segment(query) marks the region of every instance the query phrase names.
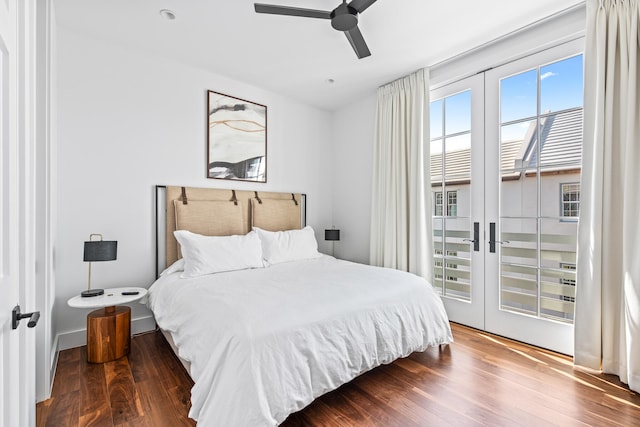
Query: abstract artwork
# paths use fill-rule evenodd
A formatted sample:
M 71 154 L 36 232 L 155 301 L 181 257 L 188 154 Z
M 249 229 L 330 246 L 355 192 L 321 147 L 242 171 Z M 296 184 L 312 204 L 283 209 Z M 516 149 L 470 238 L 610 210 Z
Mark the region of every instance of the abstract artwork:
M 257 182 L 266 182 L 266 131 L 267 107 L 256 103 L 208 90 L 208 158 L 207 177 L 219 179 L 252 181 Z

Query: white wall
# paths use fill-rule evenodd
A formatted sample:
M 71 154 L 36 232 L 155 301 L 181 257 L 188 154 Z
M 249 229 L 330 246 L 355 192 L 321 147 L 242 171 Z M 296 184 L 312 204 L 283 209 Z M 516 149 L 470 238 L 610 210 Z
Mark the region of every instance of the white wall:
M 341 240 L 335 244 L 335 255 L 340 258 L 362 263 L 369 264 L 369 240 L 370 232 L 374 126 L 377 95 L 373 93 L 363 99 L 334 112 L 333 119 L 333 183 L 333 215 L 335 227 L 341 230 Z
M 154 281 L 155 257 L 154 224 L 154 185 L 159 184 L 307 193 L 307 220 L 316 230 L 321 251 L 331 250 L 323 238 L 323 229 L 332 225 L 331 168 L 331 114 L 284 97 L 228 78 L 104 41 L 88 38 L 59 26 L 57 37 L 58 121 L 57 186 L 57 244 L 55 257 L 56 293 L 54 320 L 60 339 L 60 349 L 84 344 L 84 331 L 87 311 L 68 308 L 65 301 L 87 287 L 87 264 L 83 262 L 83 243 L 91 233 L 102 233 L 105 239 L 118 241 L 118 261 L 93 264 L 92 283 L 94 287 L 136 286 L 148 287 Z M 268 184 L 257 184 L 206 179 L 206 158 L 207 88 L 268 106 Z M 134 331 L 150 327 L 150 313 L 143 305 L 135 304 L 132 313 Z

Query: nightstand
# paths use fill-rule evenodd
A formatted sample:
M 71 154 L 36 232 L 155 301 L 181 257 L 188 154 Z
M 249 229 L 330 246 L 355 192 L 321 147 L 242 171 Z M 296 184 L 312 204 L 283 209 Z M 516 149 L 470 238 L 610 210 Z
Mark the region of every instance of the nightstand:
M 102 363 L 117 359 L 127 355 L 130 351 L 131 329 L 131 307 L 120 305 L 136 301 L 147 295 L 147 289 L 138 287 L 122 287 L 118 288 L 105 289 L 103 295 L 88 297 L 75 296 L 67 301 L 68 306 L 75 308 L 100 308 L 87 314 L 87 361 L 93 363 Z M 139 292 L 133 295 L 122 295 L 126 292 Z

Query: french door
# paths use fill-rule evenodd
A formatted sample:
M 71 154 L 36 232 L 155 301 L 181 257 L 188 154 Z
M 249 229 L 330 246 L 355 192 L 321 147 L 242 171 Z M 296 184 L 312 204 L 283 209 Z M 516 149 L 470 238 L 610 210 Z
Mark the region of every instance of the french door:
M 450 320 L 567 354 L 573 353 L 573 306 L 575 299 L 575 268 L 577 225 L 579 210 L 582 132 L 582 41 L 574 41 L 510 63 L 435 90 L 431 91 L 430 186 L 434 240 L 434 286 L 440 289 Z

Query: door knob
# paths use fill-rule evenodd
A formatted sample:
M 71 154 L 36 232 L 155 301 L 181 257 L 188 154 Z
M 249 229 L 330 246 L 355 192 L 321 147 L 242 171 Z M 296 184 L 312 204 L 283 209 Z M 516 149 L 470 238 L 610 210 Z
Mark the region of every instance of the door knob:
M 18 327 L 20 320 L 28 318 L 30 319 L 27 325 L 30 329 L 36 326 L 39 319 L 40 315 L 39 311 L 28 313 L 20 313 L 20 306 L 16 305 L 12 311 L 12 329 L 16 329 Z

